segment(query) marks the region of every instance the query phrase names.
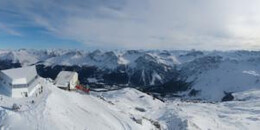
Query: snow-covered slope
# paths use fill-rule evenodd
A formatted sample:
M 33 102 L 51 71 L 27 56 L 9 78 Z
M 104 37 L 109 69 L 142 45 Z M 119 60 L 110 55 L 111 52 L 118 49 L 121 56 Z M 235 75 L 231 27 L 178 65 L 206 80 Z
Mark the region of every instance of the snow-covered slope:
M 28 103 L 30 101 L 27 99 L 17 101 L 19 105 L 22 105 L 21 109 L 17 112 L 8 109 L 8 103 L 4 102 L 9 99 L 9 103 L 11 102 L 17 102 L 16 100 L 5 97 L 0 102 L 0 129 L 9 130 L 14 130 L 18 129 L 23 130 L 31 130 L 35 129 L 46 130 L 85 130 L 83 129 L 92 130 L 131 130 L 156 129 L 149 121 L 141 125 L 133 121 L 131 116 L 125 113 L 120 111 L 117 107 L 102 100 L 95 96 L 83 94 L 76 92 L 69 92 L 58 89 L 57 87 L 47 83 L 45 87 L 45 91 L 48 91 L 46 96 L 40 97 L 42 99 L 40 100 L 33 99 L 36 101 L 34 104 Z
M 258 58 L 252 58 L 250 55 L 246 58 L 242 56 L 240 58 L 242 59 L 232 59 L 229 57 L 218 57 L 214 56 L 209 58 L 207 56 L 199 59 L 205 61 L 198 61 L 202 64 L 195 63 L 197 64 L 188 64 L 188 68 L 192 70 L 189 76 L 188 81 L 194 81 L 192 88 L 200 91 L 197 96 L 198 97 L 204 99 L 215 101 L 220 101 L 223 96 L 224 98 L 224 92 L 240 92 L 248 90 L 254 88 L 259 88 L 260 84 L 260 76 L 259 78 L 260 69 L 259 62 Z
M 235 101 L 228 102 L 208 103 L 196 102 L 192 101 L 172 100 L 168 100 L 167 102 L 163 103 L 158 100 L 151 97 L 139 91 L 132 89 L 125 89 L 117 91 L 103 93 L 99 95 L 102 95 L 107 100 L 119 107 L 123 111 L 130 113 L 136 116 L 143 116 L 154 121 L 158 121 L 162 129 L 175 130 L 240 130 L 258 130 L 260 127 L 260 90 L 254 90 L 246 91 L 238 93 L 234 93 Z M 143 108 L 146 111 L 139 112 L 134 109 L 137 107 Z
M 192 94 L 193 98 L 200 99 L 204 99 L 212 101 L 220 101 L 225 96 L 224 92 L 239 92 L 254 88 L 258 88 L 260 85 L 259 79 L 260 69 L 260 51 L 230 51 L 226 52 L 216 51 L 198 51 L 194 50 L 188 51 L 149 51 L 137 50 L 115 51 L 101 51 L 97 50 L 92 52 L 73 50 L 43 50 L 39 51 L 35 50 L 18 50 L 12 51 L 0 50 L 0 62 L 8 60 L 8 66 L 10 61 L 14 63 L 19 63 L 23 66 L 34 64 L 40 65 L 43 67 L 37 67 L 41 74 L 47 77 L 55 78 L 59 71 L 65 69 L 78 71 L 83 83 L 90 83 L 86 80 L 89 78 L 94 79 L 98 82 L 104 84 L 110 84 L 139 87 L 155 87 L 161 86 L 180 87 L 177 83 L 186 83 L 191 84 L 190 88 L 180 95 L 190 96 L 189 92 L 196 90 L 197 94 Z M 170 82 L 173 80 L 177 82 Z
M 37 98 L 33 97 L 28 99 L 24 99 L 16 100 L 5 97 L 1 98 L 0 103 L 0 129 L 7 130 L 17 130 L 15 129 L 26 130 L 36 129 L 43 130 L 62 130 L 83 129 L 94 130 L 98 129 L 113 130 L 154 130 L 158 129 L 165 130 L 222 130 L 256 130 L 260 128 L 260 89 L 254 89 L 238 93 L 234 93 L 235 100 L 230 102 L 220 102 L 214 103 L 187 101 L 176 99 L 164 102 L 144 93 L 132 88 L 127 88 L 105 92 L 93 92 L 89 95 L 77 92 L 72 92 L 61 90 L 57 88 L 47 81 L 43 82 L 45 88 L 43 94 Z M 10 105 L 15 102 L 22 105 L 20 110 L 16 112 L 9 109 Z M 35 100 L 35 104 L 31 104 L 31 100 Z

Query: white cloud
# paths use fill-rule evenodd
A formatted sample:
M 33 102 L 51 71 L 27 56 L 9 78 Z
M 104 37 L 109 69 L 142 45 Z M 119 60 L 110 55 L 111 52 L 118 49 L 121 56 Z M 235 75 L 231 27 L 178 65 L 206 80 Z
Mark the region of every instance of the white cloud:
M 79 41 L 87 45 L 105 48 L 156 49 L 189 49 L 193 48 L 200 49 L 219 49 L 223 50 L 236 49 L 260 49 L 259 37 L 260 35 L 260 8 L 256 7 L 260 4 L 257 0 L 246 1 L 242 0 L 210 0 L 212 1 L 201 0 L 118 0 L 98 1 L 94 0 L 82 1 L 78 0 L 70 1 L 57 1 L 49 0 L 41 1 L 21 0 L 10 3 L 0 2 L 0 7 L 2 6 L 14 8 L 29 18 L 36 24 L 44 27 L 50 31 L 54 35 Z
M 0 23 L 0 31 L 7 33 L 11 35 L 17 36 L 21 36 L 23 35 L 19 32 L 15 30 L 10 27 L 9 27 L 2 23 Z

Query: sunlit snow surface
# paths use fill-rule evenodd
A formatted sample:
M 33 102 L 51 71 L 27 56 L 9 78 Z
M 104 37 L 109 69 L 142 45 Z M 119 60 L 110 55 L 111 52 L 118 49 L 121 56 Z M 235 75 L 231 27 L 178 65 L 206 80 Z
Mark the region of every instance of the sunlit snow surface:
M 19 101 L 19 105 L 26 105 L 21 107 L 22 111 L 15 112 L 8 109 L 9 105 L 1 101 L 0 104 L 0 113 L 0 129 L 15 130 L 32 130 L 36 129 L 45 130 L 85 130 L 83 129 L 92 130 L 127 130 L 134 129 L 132 130 L 152 129 L 155 127 L 147 122 L 147 125 L 140 125 L 133 121 L 130 116 L 120 111 L 117 107 L 106 102 L 94 96 L 89 95 L 81 94 L 77 92 L 69 92 L 61 90 L 50 84 L 47 84 L 45 91 L 49 91 L 46 96 L 43 96 L 41 100 L 36 100 L 40 103 L 29 104 L 25 101 Z
M 149 96 L 138 91 L 133 89 L 125 89 L 119 91 L 103 93 L 102 95 L 108 100 L 114 103 L 121 109 L 133 114 L 150 118 L 155 120 L 159 120 L 164 129 L 175 130 L 210 130 L 244 130 L 248 129 L 252 130 L 256 130 L 260 128 L 260 90 L 252 90 L 233 94 L 235 97 L 235 101 L 228 102 L 208 103 L 180 101 L 181 100 L 174 100 L 163 103 L 158 100 L 154 100 Z M 137 112 L 134 109 L 136 106 L 141 107 L 147 110 L 147 111 L 143 113 Z
M 260 90 L 251 90 L 233 94 L 235 97 L 235 101 L 220 103 L 197 103 L 178 100 L 169 100 L 164 103 L 159 100 L 152 97 L 135 89 L 129 88 L 107 92 L 93 92 L 89 95 L 77 92 L 70 92 L 61 90 L 47 82 L 45 85 L 45 93 L 37 100 L 35 104 L 22 103 L 22 101 L 18 102 L 24 106 L 22 111 L 15 112 L 4 107 L 0 107 L 0 129 L 15 130 L 15 129 L 26 130 L 34 129 L 47 130 L 53 129 L 66 130 L 82 130 L 86 129 L 91 130 L 103 129 L 108 130 L 145 130 L 158 129 L 149 121 L 158 121 L 160 125 L 161 129 L 172 130 L 220 130 L 246 130 L 244 129 L 256 130 L 260 128 Z M 131 119 L 132 117 L 143 120 L 142 125 L 135 122 Z M 3 106 L 8 106 L 8 104 L 1 100 L 0 105 Z M 140 111 L 135 108 L 143 109 L 145 111 Z

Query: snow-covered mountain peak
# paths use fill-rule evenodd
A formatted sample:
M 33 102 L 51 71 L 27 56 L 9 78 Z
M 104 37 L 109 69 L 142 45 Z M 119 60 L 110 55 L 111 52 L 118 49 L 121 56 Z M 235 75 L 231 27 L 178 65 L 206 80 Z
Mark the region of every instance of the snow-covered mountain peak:
M 160 91 L 162 92 L 168 90 L 163 87 L 175 87 L 181 84 L 189 85 L 189 87 L 185 87 L 187 90 L 179 88 L 174 90 L 185 90 L 184 95 L 195 90 L 198 91 L 194 98 L 213 100 L 221 100 L 222 97 L 225 96 L 224 91 L 231 92 L 236 92 L 260 86 L 259 80 L 257 76 L 252 76 L 259 74 L 260 70 L 259 66 L 260 62 L 260 52 L 256 51 L 198 51 L 194 50 L 188 51 L 170 51 L 164 50 L 160 51 L 152 50 L 153 51 L 139 50 L 111 51 L 103 51 L 97 50 L 92 52 L 75 50 L 28 50 L 27 49 L 10 51 L 6 50 L 0 50 L 0 61 L 2 65 L 0 68 L 16 67 L 36 64 L 39 72 L 44 76 L 47 77 L 55 78 L 60 70 L 68 70 L 77 71 L 80 76 L 81 82 L 88 84 L 88 78 L 95 78 L 98 84 L 111 84 L 144 88 L 161 86 Z M 212 94 L 214 90 L 217 94 Z

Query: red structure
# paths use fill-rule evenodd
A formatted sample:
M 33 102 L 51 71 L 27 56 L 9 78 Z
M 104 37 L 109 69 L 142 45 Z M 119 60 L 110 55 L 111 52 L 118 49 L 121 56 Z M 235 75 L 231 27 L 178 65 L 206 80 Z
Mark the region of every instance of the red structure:
M 78 85 L 77 84 L 76 89 L 86 92 L 84 93 L 89 93 L 90 92 L 90 88 L 86 87 L 82 85 Z

